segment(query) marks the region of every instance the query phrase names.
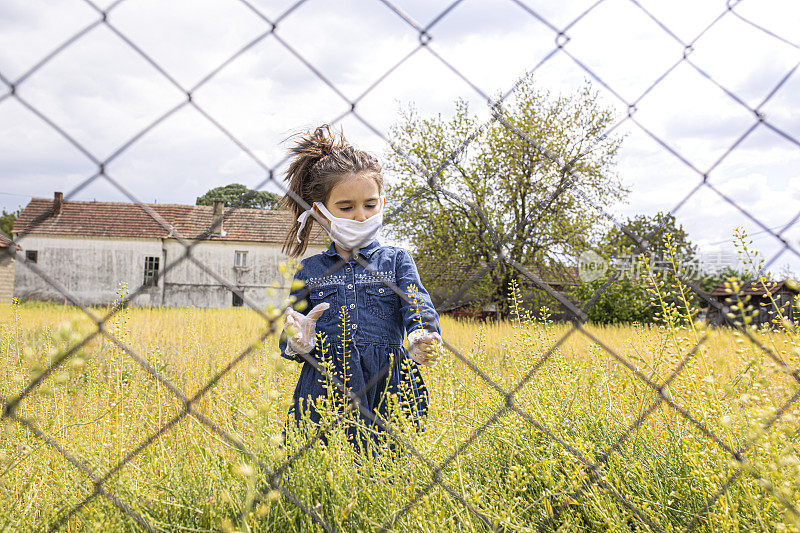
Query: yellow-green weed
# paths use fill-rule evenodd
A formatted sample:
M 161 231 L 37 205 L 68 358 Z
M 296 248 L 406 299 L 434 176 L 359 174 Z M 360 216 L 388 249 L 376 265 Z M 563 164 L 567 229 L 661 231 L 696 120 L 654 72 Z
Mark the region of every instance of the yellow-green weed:
M 506 405 L 504 397 L 451 352 L 434 369 L 422 369 L 430 392 L 430 413 L 424 434 L 402 429 L 402 436 L 434 464 L 444 461 L 476 430 L 482 432 L 444 467 L 441 480 L 495 524 L 511 530 L 528 530 L 550 518 L 553 531 L 646 531 L 646 527 L 608 491 L 612 487 L 666 530 L 677 530 L 690 521 L 739 466 L 722 448 L 587 335 L 595 336 L 652 382 L 663 383 L 700 337 L 706 341 L 664 391 L 664 397 L 693 416 L 732 449 L 747 448 L 745 471 L 699 520 L 698 531 L 798 531 L 798 523 L 785 504 L 800 505 L 797 408 L 795 403 L 764 433 L 776 409 L 798 391 L 797 382 L 743 336 L 726 329 L 706 329 L 689 321 L 668 326 L 582 326 L 548 355 L 548 350 L 573 327 L 528 315 L 519 308 L 511 321 L 481 324 L 442 319 L 443 338 L 482 369 L 492 381 L 509 391 L 526 378 L 513 403 L 588 461 L 600 461 L 605 488 L 589 482 L 593 473 L 560 444 L 511 409 L 484 428 L 483 423 Z M 271 486 L 266 473 L 191 416 L 185 416 L 111 477 L 106 486 L 158 527 L 170 531 L 228 531 L 319 530 L 319 526 Z M 182 412 L 183 405 L 116 344 L 97 336 L 21 403 L 16 414 L 34 421 L 101 476 L 151 434 Z M 280 483 L 337 529 L 371 531 L 387 523 L 390 530 L 445 531 L 487 530 L 485 523 L 436 485 L 402 516 L 397 514 L 431 482 L 432 472 L 417 456 L 397 448 L 376 462 L 357 456 L 337 425 L 324 447 L 320 442 L 279 473 Z M 262 318 L 250 310 L 156 309 L 122 309 L 108 329 L 190 397 L 267 328 Z M 269 337 L 195 404 L 195 408 L 249 448 L 266 464 L 277 467 L 297 450 L 282 448 L 280 436 L 300 366 L 277 357 L 277 338 Z M 59 454 L 12 420 L 3 420 L 0 453 L 0 531 L 42 530 L 94 490 L 91 483 Z M 94 329 L 91 321 L 75 308 L 45 304 L 0 306 L 0 395 L 12 398 L 31 378 Z M 104 498 L 98 496 L 66 522 L 66 531 L 137 529 L 133 521 Z M 759 330 L 751 334 L 782 357 L 789 368 L 798 368 L 800 354 L 790 332 Z

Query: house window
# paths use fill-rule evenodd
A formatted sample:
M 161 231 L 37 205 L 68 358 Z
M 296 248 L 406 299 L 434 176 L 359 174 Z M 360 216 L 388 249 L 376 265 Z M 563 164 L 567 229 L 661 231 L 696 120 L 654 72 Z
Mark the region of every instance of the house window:
M 235 251 L 235 267 L 242 268 L 247 267 L 247 251 Z
M 159 257 L 145 257 L 144 268 L 144 277 L 143 286 L 157 286 L 158 282 Z
M 235 307 L 242 307 L 243 305 L 243 300 L 242 296 L 241 296 L 235 292 L 232 292 L 232 306 Z
M 26 262 L 33 263 L 37 263 L 38 261 L 38 251 L 34 250 L 27 250 L 25 254 L 25 256 Z

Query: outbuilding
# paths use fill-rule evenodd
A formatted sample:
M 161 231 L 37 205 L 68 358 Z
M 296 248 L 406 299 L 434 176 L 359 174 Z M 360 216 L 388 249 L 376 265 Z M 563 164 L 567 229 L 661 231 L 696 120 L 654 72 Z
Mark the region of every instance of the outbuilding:
M 798 283 L 787 280 L 782 281 L 750 282 L 743 283 L 738 292 L 739 297 L 743 302 L 746 298 L 748 304 L 753 306 L 752 323 L 757 326 L 774 324 L 785 318 L 796 323 L 800 317 L 800 311 L 796 308 L 795 303 L 798 296 Z M 718 286 L 709 293 L 720 304 L 730 306 L 737 303 L 737 294 L 732 294 L 731 289 L 726 287 L 724 283 Z M 714 306 L 708 306 L 707 322 L 713 325 L 731 324 L 734 319 L 724 315 Z

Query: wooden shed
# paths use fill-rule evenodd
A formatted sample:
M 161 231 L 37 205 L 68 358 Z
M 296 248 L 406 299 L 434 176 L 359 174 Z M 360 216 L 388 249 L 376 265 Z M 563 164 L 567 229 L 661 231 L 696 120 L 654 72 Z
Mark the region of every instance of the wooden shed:
M 15 259 L 13 254 L 8 253 L 10 247 L 15 247 L 18 251 L 20 248 L 12 243 L 13 242 L 2 233 L 0 233 L 0 303 L 10 303 L 13 296 L 14 288 L 15 266 Z
M 752 305 L 754 310 L 753 323 L 758 326 L 774 324 L 774 320 L 781 320 L 780 316 L 796 323 L 800 320 L 800 311 L 794 306 L 799 291 L 796 282 L 784 281 L 748 282 L 744 283 L 739 291 L 741 298 L 750 297 L 748 304 Z M 710 296 L 723 305 L 731 305 L 737 302 L 736 294 L 732 294 L 730 288 L 726 288 L 723 282 L 710 292 Z M 707 321 L 712 325 L 732 324 L 733 319 L 725 315 L 713 306 L 708 308 Z

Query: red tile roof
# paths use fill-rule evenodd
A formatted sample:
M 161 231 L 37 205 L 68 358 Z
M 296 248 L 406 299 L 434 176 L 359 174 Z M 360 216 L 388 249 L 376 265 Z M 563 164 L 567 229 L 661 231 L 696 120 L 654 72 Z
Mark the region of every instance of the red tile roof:
M 768 289 L 771 294 L 775 294 L 783 289 L 797 293 L 798 291 L 789 284 L 786 283 L 786 279 L 781 281 L 767 281 L 763 284 L 760 282 L 747 282 L 742 285 L 738 293 L 742 295 L 765 295 Z M 726 288 L 724 282 L 721 283 L 709 293 L 712 296 L 729 296 L 733 294 L 730 290 Z
M 0 233 L 0 248 L 8 248 L 13 242 L 12 240 L 8 238 L 1 232 Z
M 26 231 L 35 224 L 29 233 L 36 234 L 107 237 L 166 238 L 171 236 L 169 230 L 162 226 L 141 205 L 130 203 L 74 201 L 63 201 L 61 214 L 52 213 L 54 199 L 33 198 L 16 220 L 13 227 L 13 233 Z M 212 240 L 282 243 L 294 219 L 290 211 L 238 208 L 228 215 L 223 224 L 225 235 L 221 237 L 214 236 Z M 212 223 L 213 206 L 162 204 L 145 204 L 156 213 L 181 236 L 187 239 L 195 239 L 208 230 Z M 329 243 L 328 236 L 318 224 L 311 233 L 310 244 L 325 245 Z

